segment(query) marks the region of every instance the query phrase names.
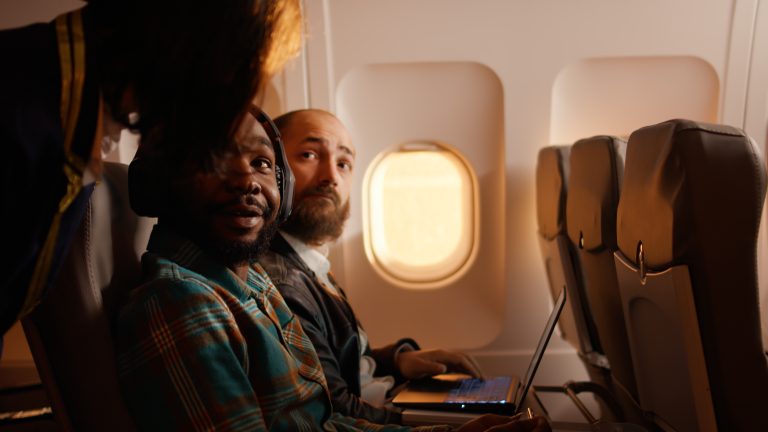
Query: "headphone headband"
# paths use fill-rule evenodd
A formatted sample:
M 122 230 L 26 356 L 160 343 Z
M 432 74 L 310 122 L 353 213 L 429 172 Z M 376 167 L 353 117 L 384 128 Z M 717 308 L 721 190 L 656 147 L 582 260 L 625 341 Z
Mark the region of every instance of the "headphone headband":
M 295 179 L 287 159 L 283 142 L 278 128 L 268 115 L 256 105 L 250 105 L 249 112 L 262 126 L 265 130 L 272 143 L 275 156 L 275 161 L 277 181 L 280 192 L 281 202 L 277 220 L 279 225 L 287 220 L 291 212 Z

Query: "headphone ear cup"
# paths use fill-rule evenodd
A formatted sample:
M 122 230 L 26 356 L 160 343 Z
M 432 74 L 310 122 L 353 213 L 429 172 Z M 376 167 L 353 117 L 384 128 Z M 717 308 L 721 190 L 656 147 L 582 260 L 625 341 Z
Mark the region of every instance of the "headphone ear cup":
M 128 171 L 129 193 L 129 198 L 130 204 L 135 213 L 140 216 L 151 217 L 159 217 L 164 205 L 168 195 L 162 192 L 167 189 L 167 184 L 162 177 L 162 171 L 159 169 L 158 164 L 153 158 L 144 157 L 142 158 L 136 158 L 130 163 Z
M 278 224 L 282 224 L 288 219 L 291 214 L 295 179 L 291 170 L 283 154 L 282 161 L 283 165 L 277 167 L 277 175 L 278 185 L 280 189 L 281 201 L 278 218 L 277 217 Z
M 281 201 L 276 220 L 280 224 L 284 223 L 290 215 L 292 206 L 295 178 L 288 163 L 282 139 L 278 128 L 269 116 L 257 106 L 251 104 L 249 111 L 254 117 L 264 128 L 272 143 L 275 154 L 275 170 L 277 183 L 279 190 Z

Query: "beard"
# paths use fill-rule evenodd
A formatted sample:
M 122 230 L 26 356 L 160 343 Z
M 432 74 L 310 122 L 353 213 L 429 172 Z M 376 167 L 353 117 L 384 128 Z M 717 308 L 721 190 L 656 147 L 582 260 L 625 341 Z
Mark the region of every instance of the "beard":
M 304 192 L 301 198 L 288 219 L 280 228 L 308 244 L 318 245 L 338 239 L 343 231 L 344 225 L 350 214 L 350 208 L 349 199 L 342 205 L 339 195 L 333 188 L 321 186 Z M 315 197 L 319 194 L 330 199 L 331 201 Z
M 244 264 L 249 264 L 258 260 L 269 248 L 270 243 L 278 228 L 278 222 L 272 218 L 274 210 L 268 206 L 262 208 L 263 213 L 262 217 L 266 222 L 259 232 L 255 240 L 250 241 L 228 240 L 217 238 L 211 234 L 202 232 L 199 228 L 195 229 L 194 221 L 190 224 L 189 220 L 184 221 L 187 227 L 187 235 L 214 259 L 227 267 Z
M 277 230 L 278 226 L 277 222 L 273 220 L 262 228 L 255 240 L 250 242 L 241 241 L 221 242 L 213 246 L 217 256 L 219 256 L 223 263 L 227 266 L 256 262 L 268 249 L 272 239 Z
M 168 209 L 176 209 L 160 216 L 159 223 L 176 233 L 191 240 L 203 251 L 216 261 L 228 267 L 255 262 L 266 252 L 278 228 L 277 218 L 272 218 L 276 210 L 268 204 L 259 204 L 255 194 L 246 194 L 225 202 L 209 203 L 197 206 L 189 191 L 194 190 L 188 185 L 183 185 L 187 187 L 183 193 L 176 190 L 170 194 Z M 260 207 L 264 224 L 254 240 L 247 241 L 221 238 L 215 233 L 210 216 L 222 209 L 238 203 Z

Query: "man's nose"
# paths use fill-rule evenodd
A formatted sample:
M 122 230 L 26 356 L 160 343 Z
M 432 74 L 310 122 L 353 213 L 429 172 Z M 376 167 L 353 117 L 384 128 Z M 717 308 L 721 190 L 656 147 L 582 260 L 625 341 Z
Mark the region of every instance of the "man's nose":
M 329 184 L 333 186 L 337 186 L 340 181 L 340 174 L 336 162 L 332 159 L 327 159 L 321 162 L 321 182 L 325 184 Z
M 256 175 L 256 171 L 247 158 L 240 156 L 235 156 L 230 158 L 227 162 L 225 175 L 228 187 L 237 193 L 247 194 L 252 193 L 259 193 L 262 187 L 257 180 Z

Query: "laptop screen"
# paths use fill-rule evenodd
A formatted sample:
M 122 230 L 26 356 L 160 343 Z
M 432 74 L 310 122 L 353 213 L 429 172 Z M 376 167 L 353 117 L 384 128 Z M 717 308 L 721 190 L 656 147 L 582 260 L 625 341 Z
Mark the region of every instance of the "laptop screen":
M 410 381 L 406 387 L 393 398 L 393 404 L 400 407 L 427 410 L 461 411 L 483 413 L 494 413 L 506 415 L 513 415 L 519 410 L 530 388 L 540 362 L 563 308 L 565 301 L 565 291 L 559 294 L 542 334 L 523 381 L 510 377 L 499 377 L 488 380 L 469 378 L 462 374 L 443 374 L 428 378 Z
M 543 351 L 545 350 L 566 300 L 566 291 L 564 286 L 555 303 L 553 310 L 549 317 L 544 331 L 541 336 L 534 354 L 532 358 L 527 371 L 515 399 L 515 404 L 518 410 L 519 410 L 526 397 L 540 362 L 543 356 Z

